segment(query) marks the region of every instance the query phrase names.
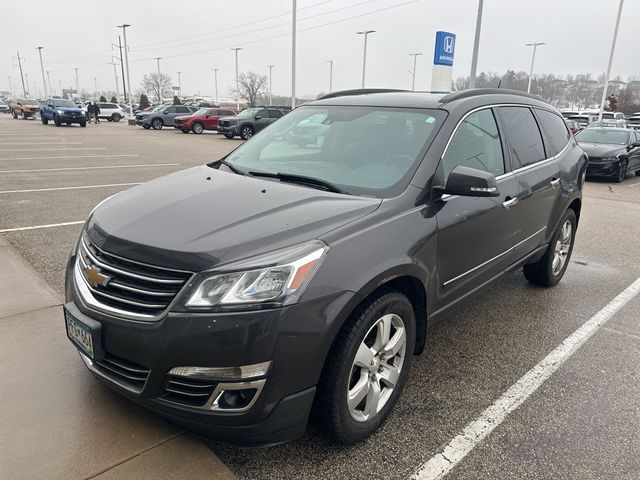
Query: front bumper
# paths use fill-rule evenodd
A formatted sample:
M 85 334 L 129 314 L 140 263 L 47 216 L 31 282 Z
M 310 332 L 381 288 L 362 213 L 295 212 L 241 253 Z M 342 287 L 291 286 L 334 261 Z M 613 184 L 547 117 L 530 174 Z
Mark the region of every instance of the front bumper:
M 332 333 L 346 305 L 354 297 L 350 291 L 304 303 L 276 309 L 228 313 L 192 313 L 170 312 L 156 322 L 139 322 L 112 317 L 87 308 L 76 293 L 68 266 L 66 308 L 73 316 L 90 325 L 99 322 L 100 338 L 96 351 L 103 352 L 110 361 L 120 362 L 127 368 L 144 372 L 136 385 L 101 367 L 99 359 L 95 364 L 86 355 L 80 354 L 88 368 L 110 387 L 171 421 L 197 433 L 235 444 L 260 445 L 279 443 L 297 438 L 304 433 L 327 351 L 331 345 Z M 166 395 L 168 383 L 172 378 L 168 373 L 172 368 L 188 366 L 224 368 L 258 364 L 271 361 L 271 366 L 266 376 L 251 379 L 264 381 L 254 403 L 247 411 L 235 412 L 213 411 L 171 400 Z M 73 256 L 68 265 L 76 261 Z
M 217 130 L 217 132 L 223 134 L 238 135 L 237 126 L 238 125 L 218 125 Z
M 64 123 L 85 123 L 86 121 L 86 115 L 82 113 L 77 113 L 79 114 L 58 114 L 57 116 L 63 124 Z
M 618 166 L 620 161 L 616 159 L 617 160 L 601 161 L 589 161 L 586 174 L 589 177 L 609 177 L 613 176 L 617 174 Z

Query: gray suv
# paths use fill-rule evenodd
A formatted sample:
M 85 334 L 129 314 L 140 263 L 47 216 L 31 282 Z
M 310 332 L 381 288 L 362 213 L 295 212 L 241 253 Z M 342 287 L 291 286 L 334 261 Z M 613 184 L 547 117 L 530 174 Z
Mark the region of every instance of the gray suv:
M 286 112 L 276 108 L 249 108 L 242 111 L 237 116 L 223 117 L 219 119 L 218 124 L 217 131 L 230 139 L 239 136 L 244 140 L 248 140 L 256 133 L 265 128 L 283 116 Z
M 569 266 L 580 214 L 587 158 L 555 108 L 536 97 L 502 89 L 479 89 L 445 95 L 412 92 L 359 90 L 332 94 L 295 109 L 226 156 L 214 162 L 175 173 L 119 193 L 97 206 L 88 218 L 68 262 L 64 311 L 67 333 L 88 369 L 113 389 L 188 429 L 233 443 L 272 444 L 297 438 L 304 433 L 313 410 L 320 426 L 336 441 L 347 444 L 362 441 L 384 423 L 408 379 L 413 357 L 422 353 L 431 327 L 466 300 L 515 269 L 522 269 L 530 283 L 549 287 L 558 283 Z M 524 287 L 516 295 L 529 295 Z
M 150 112 L 141 112 L 136 115 L 136 124 L 141 126 L 146 129 L 152 128 L 156 130 L 160 130 L 165 126 L 174 126 L 174 119 L 179 116 L 190 115 L 199 109 L 196 107 L 177 105 L 169 105 L 167 106 L 158 108 Z

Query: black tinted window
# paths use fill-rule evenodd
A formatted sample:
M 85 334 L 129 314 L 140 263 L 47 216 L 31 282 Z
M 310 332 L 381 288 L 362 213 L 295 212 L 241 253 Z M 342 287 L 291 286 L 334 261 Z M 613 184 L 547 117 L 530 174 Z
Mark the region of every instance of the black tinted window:
M 470 114 L 459 126 L 451 141 L 442 161 L 445 180 L 454 168 L 460 165 L 489 172 L 497 176 L 505 173 L 503 155 L 501 142 L 494 116 L 489 108 Z
M 269 114 L 269 118 L 278 118 L 282 117 L 282 112 L 281 112 L 277 110 L 269 110 L 268 112 Z
M 537 162 L 545 159 L 545 154 L 541 135 L 537 124 L 530 109 L 526 107 L 499 107 L 500 116 L 503 122 L 506 134 L 510 147 L 510 155 L 513 169 L 517 169 Z
M 540 128 L 543 134 L 546 152 L 546 156 L 549 157 L 557 155 L 567 144 L 570 138 L 570 134 L 563 119 L 557 115 L 545 110 L 536 109 L 536 113 L 539 121 Z
M 176 112 L 179 113 L 191 113 L 191 110 L 187 107 L 176 107 Z

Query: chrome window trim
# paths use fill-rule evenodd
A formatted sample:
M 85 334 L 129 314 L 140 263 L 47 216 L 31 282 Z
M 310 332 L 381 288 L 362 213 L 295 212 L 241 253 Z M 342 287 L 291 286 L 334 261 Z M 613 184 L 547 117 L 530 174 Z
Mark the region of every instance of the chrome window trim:
M 487 265 L 509 253 L 514 252 L 519 246 L 543 232 L 548 227 L 544 226 L 533 234 L 511 247 L 507 250 L 486 261 L 459 275 L 443 283 L 444 288 L 445 287 L 454 282 L 462 278 Z
M 456 133 L 460 126 L 466 119 L 466 118 L 472 114 L 485 109 L 489 109 L 499 107 L 524 107 L 532 109 L 539 109 L 554 113 L 553 110 L 548 110 L 541 107 L 527 104 L 511 103 L 496 103 L 494 104 L 489 104 L 474 108 L 462 116 L 454 128 L 450 136 L 440 157 L 439 166 L 447 152 L 453 137 Z M 546 158 L 539 161 L 514 170 L 506 171 L 504 175 L 511 173 L 516 173 L 532 167 L 540 165 L 543 162 L 547 162 L 555 159 L 565 151 L 571 143 L 571 137 L 563 149 L 557 154 L 555 156 Z M 544 139 L 541 132 L 540 134 L 544 146 Z M 501 144 L 503 141 L 502 136 L 501 138 Z M 534 118 L 537 124 L 537 120 L 534 116 Z

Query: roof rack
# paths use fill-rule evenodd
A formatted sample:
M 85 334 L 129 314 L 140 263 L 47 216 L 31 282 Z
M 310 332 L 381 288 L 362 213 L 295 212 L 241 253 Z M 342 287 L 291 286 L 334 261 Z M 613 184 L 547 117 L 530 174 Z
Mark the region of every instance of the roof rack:
M 318 98 L 318 100 L 328 99 L 333 98 L 345 96 L 351 96 L 371 94 L 382 93 L 407 92 L 409 90 L 395 89 L 385 89 L 381 88 L 377 89 L 373 88 L 374 89 L 358 89 L 338 91 L 330 93 Z
M 451 93 L 443 97 L 440 101 L 444 104 L 457 100 L 472 97 L 485 95 L 508 94 L 522 96 L 542 101 L 545 101 L 538 96 L 518 90 L 498 88 L 473 88 Z

